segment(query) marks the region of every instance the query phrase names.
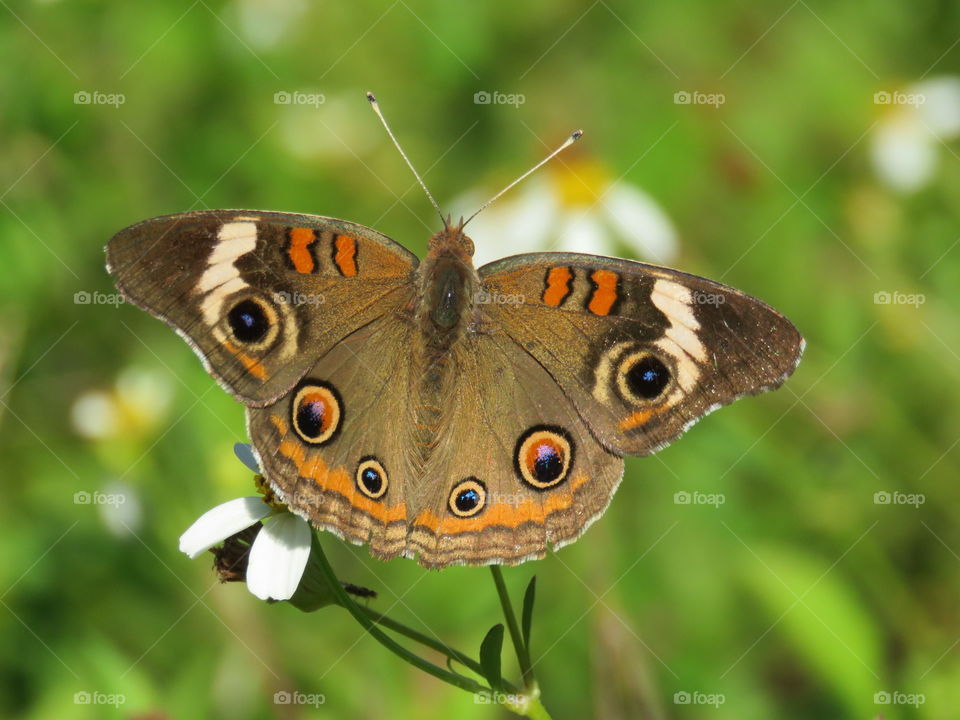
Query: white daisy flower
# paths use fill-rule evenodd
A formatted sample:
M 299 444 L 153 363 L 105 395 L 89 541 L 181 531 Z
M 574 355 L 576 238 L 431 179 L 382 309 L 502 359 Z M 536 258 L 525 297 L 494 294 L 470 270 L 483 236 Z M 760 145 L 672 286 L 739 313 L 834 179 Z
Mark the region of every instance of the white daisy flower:
M 887 187 L 899 192 L 912 192 L 920 189 L 932 180 L 944 150 L 943 143 L 960 138 L 960 76 L 945 76 L 920 82 L 903 91 L 890 92 L 882 91 L 875 94 L 874 103 L 883 106 L 885 113 L 872 134 L 870 152 L 875 171 Z
M 638 187 L 622 180 L 613 182 L 601 164 L 592 160 L 569 157 L 548 166 L 544 172 L 525 182 L 513 196 L 498 201 L 471 221 L 470 235 L 478 240 L 475 261 L 478 265 L 509 255 L 546 250 L 579 252 L 602 255 L 617 255 L 624 246 L 641 258 L 660 264 L 669 264 L 677 253 L 677 233 L 669 217 L 654 199 Z M 486 199 L 483 193 L 472 191 L 454 204 L 467 216 Z
M 180 536 L 179 549 L 192 559 L 230 537 L 261 521 L 263 526 L 253 542 L 249 555 L 246 573 L 246 580 L 249 591 L 260 599 L 289 600 L 298 587 L 309 559 L 312 532 L 307 522 L 284 508 L 271 504 L 262 495 L 235 499 L 217 506 L 205 513 Z M 237 443 L 234 449 L 237 456 L 247 467 L 259 474 L 261 471 L 249 445 Z

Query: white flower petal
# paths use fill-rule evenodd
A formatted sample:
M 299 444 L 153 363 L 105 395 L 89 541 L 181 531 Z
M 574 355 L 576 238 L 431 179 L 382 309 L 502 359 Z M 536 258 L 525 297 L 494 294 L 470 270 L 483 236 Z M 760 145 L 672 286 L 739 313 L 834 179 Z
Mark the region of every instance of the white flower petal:
M 608 212 L 609 219 L 620 235 L 639 256 L 661 264 L 667 264 L 675 258 L 677 251 L 677 233 L 669 217 L 649 195 L 634 186 L 621 182 L 610 188 L 604 198 L 604 206 Z
M 546 249 L 552 239 L 549 234 L 556 221 L 556 217 L 559 210 L 559 199 L 546 182 L 532 179 L 527 186 L 517 191 L 517 198 L 503 198 L 476 217 L 469 226 L 468 234 L 474 239 L 476 246 L 474 261 L 477 267 L 506 256 Z
M 560 233 L 558 239 L 558 250 L 603 255 L 611 255 L 611 245 L 596 213 L 585 208 L 569 210 L 561 220 Z
M 260 467 L 251 445 L 244 443 L 235 443 L 234 448 L 234 452 L 237 458 L 249 469 L 256 473 L 262 473 Z
M 271 509 L 260 496 L 235 499 L 217 506 L 205 513 L 180 536 L 179 549 L 192 558 L 229 537 L 253 525 L 271 512 Z
M 287 600 L 293 595 L 299 584 L 308 560 L 311 546 L 311 531 L 305 520 L 287 511 L 267 518 L 250 551 L 247 572 L 247 584 L 250 592 L 261 599 Z
M 928 182 L 932 176 L 937 162 L 935 138 L 910 112 L 902 112 L 893 115 L 878 125 L 872 137 L 870 150 L 872 162 L 876 171 L 885 184 L 897 191 L 906 192 L 917 190 Z
M 922 97 L 922 102 L 917 106 L 916 110 L 926 128 L 944 140 L 953 139 L 960 135 L 960 76 L 945 76 L 928 80 L 918 84 L 909 91 Z

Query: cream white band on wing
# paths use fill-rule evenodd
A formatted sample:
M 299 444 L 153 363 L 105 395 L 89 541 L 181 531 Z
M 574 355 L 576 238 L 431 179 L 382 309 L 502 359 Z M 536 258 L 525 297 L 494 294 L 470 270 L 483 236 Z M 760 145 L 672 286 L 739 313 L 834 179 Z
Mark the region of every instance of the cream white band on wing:
M 207 266 L 197 285 L 198 292 L 205 294 L 201 304 L 201 308 L 206 322 L 213 327 L 220 319 L 224 299 L 249 285 L 241 278 L 235 261 L 255 249 L 257 238 L 257 227 L 255 222 L 234 222 L 223 224 L 218 233 L 218 241 L 211 252 Z
M 707 359 L 707 352 L 698 335 L 700 324 L 695 317 L 692 294 L 689 288 L 669 280 L 659 279 L 655 282 L 651 295 L 651 300 L 658 309 L 665 314 L 670 323 L 663 337 L 654 343 L 659 348 L 670 355 L 676 361 L 677 383 L 686 392 L 690 392 L 695 387 L 700 375 L 699 363 L 705 363 Z

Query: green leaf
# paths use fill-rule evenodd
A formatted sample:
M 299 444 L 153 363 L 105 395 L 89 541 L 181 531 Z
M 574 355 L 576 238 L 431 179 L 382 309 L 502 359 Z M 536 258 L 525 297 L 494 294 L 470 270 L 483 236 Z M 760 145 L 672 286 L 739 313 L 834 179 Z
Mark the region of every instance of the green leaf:
M 497 624 L 490 629 L 481 644 L 480 651 L 480 664 L 484 675 L 493 690 L 501 690 L 501 656 L 504 637 L 504 624 Z
M 530 581 L 526 589 L 523 602 L 522 613 L 522 634 L 524 646 L 529 653 L 531 628 L 532 624 L 536 584 L 536 576 L 533 576 Z

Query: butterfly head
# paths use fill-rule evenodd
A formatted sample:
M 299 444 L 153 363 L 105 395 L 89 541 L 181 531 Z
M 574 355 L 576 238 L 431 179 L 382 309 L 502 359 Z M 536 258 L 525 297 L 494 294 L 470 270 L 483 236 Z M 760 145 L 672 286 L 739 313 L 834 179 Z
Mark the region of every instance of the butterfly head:
M 451 218 L 448 214 L 443 230 L 433 235 L 429 241 L 429 252 L 431 256 L 453 255 L 465 260 L 470 260 L 474 253 L 475 247 L 473 241 L 463 231 L 464 221 L 462 217 L 457 224 L 452 223 Z

